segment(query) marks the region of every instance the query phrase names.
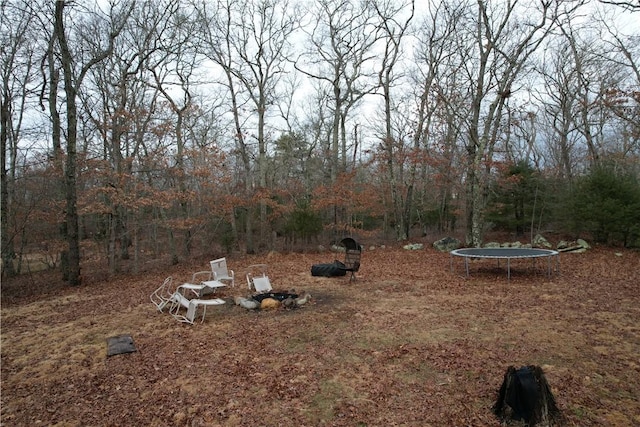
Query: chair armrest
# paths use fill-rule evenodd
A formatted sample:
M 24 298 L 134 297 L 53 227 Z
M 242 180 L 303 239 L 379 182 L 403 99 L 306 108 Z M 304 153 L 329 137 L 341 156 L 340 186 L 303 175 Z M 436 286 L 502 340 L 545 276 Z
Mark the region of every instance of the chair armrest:
M 192 280 L 193 283 L 198 283 L 203 281 L 207 281 L 212 279 L 212 272 L 209 270 L 205 271 L 200 271 L 193 273 Z

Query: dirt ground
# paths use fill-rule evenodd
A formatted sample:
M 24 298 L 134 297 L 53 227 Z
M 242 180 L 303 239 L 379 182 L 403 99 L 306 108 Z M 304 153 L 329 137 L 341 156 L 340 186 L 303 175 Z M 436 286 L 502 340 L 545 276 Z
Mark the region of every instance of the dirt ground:
M 112 280 L 92 280 L 85 267 L 85 286 L 65 289 L 50 272 L 3 284 L 1 319 L 1 426 L 447 426 L 499 426 L 491 410 L 508 366 L 541 365 L 567 426 L 640 426 L 640 252 L 596 247 L 583 254 L 562 254 L 559 274 L 549 277 L 526 262 L 514 262 L 511 281 L 493 261 L 473 261 L 470 278 L 465 279 L 459 259 L 450 270 L 450 256 L 431 249 L 409 251 L 398 248 L 366 249 L 356 283 L 349 283 L 348 277 L 322 278 L 310 276 L 310 265 L 334 260 L 334 253 L 279 254 L 227 258 L 237 277 L 236 286 L 218 292 L 228 303 L 208 311 L 205 323 L 182 324 L 153 307 L 148 296 L 169 275 L 178 283 L 188 280 L 192 271 L 207 269 L 206 260 Z M 314 296 L 308 305 L 295 310 L 249 311 L 233 304 L 233 296 L 249 293 L 241 271 L 253 263 L 267 263 L 274 290 L 306 290 Z M 106 357 L 108 337 L 131 333 L 137 352 Z

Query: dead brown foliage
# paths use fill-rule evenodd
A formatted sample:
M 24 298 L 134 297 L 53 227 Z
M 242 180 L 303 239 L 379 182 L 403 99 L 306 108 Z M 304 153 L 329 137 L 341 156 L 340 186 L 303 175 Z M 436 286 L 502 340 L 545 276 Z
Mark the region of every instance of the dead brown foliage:
M 366 250 L 357 281 L 311 277 L 309 270 L 312 264 L 332 261 L 332 254 L 273 254 L 264 257 L 229 257 L 229 265 L 241 275 L 242 268 L 252 263 L 269 263 L 271 281 L 277 289 L 308 290 L 314 298 L 302 309 L 250 312 L 232 304 L 232 296 L 247 293 L 241 276 L 236 286 L 219 294 L 230 302 L 209 314 L 204 324 L 186 325 L 159 311 L 149 302 L 149 294 L 169 275 L 182 282 L 203 265 L 180 266 L 139 277 L 127 277 L 91 283 L 77 289 L 63 288 L 47 275 L 37 276 L 24 286 L 36 287 L 36 292 L 22 292 L 16 283 L 3 284 L 1 351 L 2 361 L 1 425 L 116 426 L 495 426 L 499 423 L 490 411 L 508 365 L 541 365 L 568 426 L 640 426 L 640 315 L 638 289 L 640 281 L 640 253 L 596 248 L 585 254 L 569 254 L 561 256 L 561 274 L 550 278 L 528 270 L 528 264 L 515 265 L 510 283 L 505 272 L 488 263 L 474 263 L 469 280 L 450 271 L 449 256 L 432 250 L 408 251 L 397 248 Z M 106 358 L 106 338 L 123 333 L 132 334 L 138 352 Z

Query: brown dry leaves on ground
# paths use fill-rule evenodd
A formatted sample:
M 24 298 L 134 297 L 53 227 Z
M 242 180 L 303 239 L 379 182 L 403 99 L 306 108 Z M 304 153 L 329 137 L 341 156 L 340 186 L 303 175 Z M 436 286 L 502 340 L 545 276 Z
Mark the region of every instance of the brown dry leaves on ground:
M 140 277 L 125 277 L 72 289 L 53 286 L 46 275 L 33 277 L 20 296 L 15 284 L 3 285 L 2 326 L 2 426 L 58 425 L 63 426 L 491 426 L 499 425 L 491 410 L 507 366 L 541 365 L 568 426 L 640 426 L 640 311 L 638 291 L 640 280 L 640 253 L 597 248 L 586 253 L 561 255 L 561 274 L 550 278 L 540 272 L 529 271 L 530 263 L 515 263 L 511 280 L 490 261 L 473 263 L 469 280 L 460 276 L 461 263 L 452 274 L 449 255 L 436 252 L 381 248 L 365 251 L 357 282 L 348 284 L 348 278 L 320 278 L 309 275 L 311 264 L 333 261 L 334 254 L 274 254 L 262 257 L 228 258 L 239 277 L 236 286 L 220 293 L 229 303 L 210 311 L 204 324 L 182 325 L 167 314 L 156 311 L 148 296 L 169 275 L 182 282 L 194 271 L 206 268 L 206 260 Z M 267 262 L 275 290 L 307 290 L 314 296 L 311 303 L 298 310 L 247 311 L 233 304 L 231 297 L 248 293 L 241 270 L 249 264 Z M 121 334 L 132 334 L 138 352 L 106 358 L 106 338 Z

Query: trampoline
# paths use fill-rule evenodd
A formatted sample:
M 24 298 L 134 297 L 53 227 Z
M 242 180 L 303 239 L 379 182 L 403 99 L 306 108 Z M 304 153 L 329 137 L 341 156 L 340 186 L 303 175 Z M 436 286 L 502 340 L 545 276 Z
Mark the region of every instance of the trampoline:
M 547 249 L 527 248 L 464 248 L 454 250 L 450 252 L 451 257 L 450 266 L 452 273 L 454 269 L 454 257 L 464 257 L 466 277 L 469 278 L 469 259 L 496 259 L 500 265 L 500 260 L 506 259 L 507 264 L 507 273 L 509 280 L 511 276 L 511 259 L 531 259 L 534 264 L 537 259 L 542 258 L 547 258 L 547 276 L 551 276 L 552 272 L 559 270 L 559 252 L 554 250 Z

